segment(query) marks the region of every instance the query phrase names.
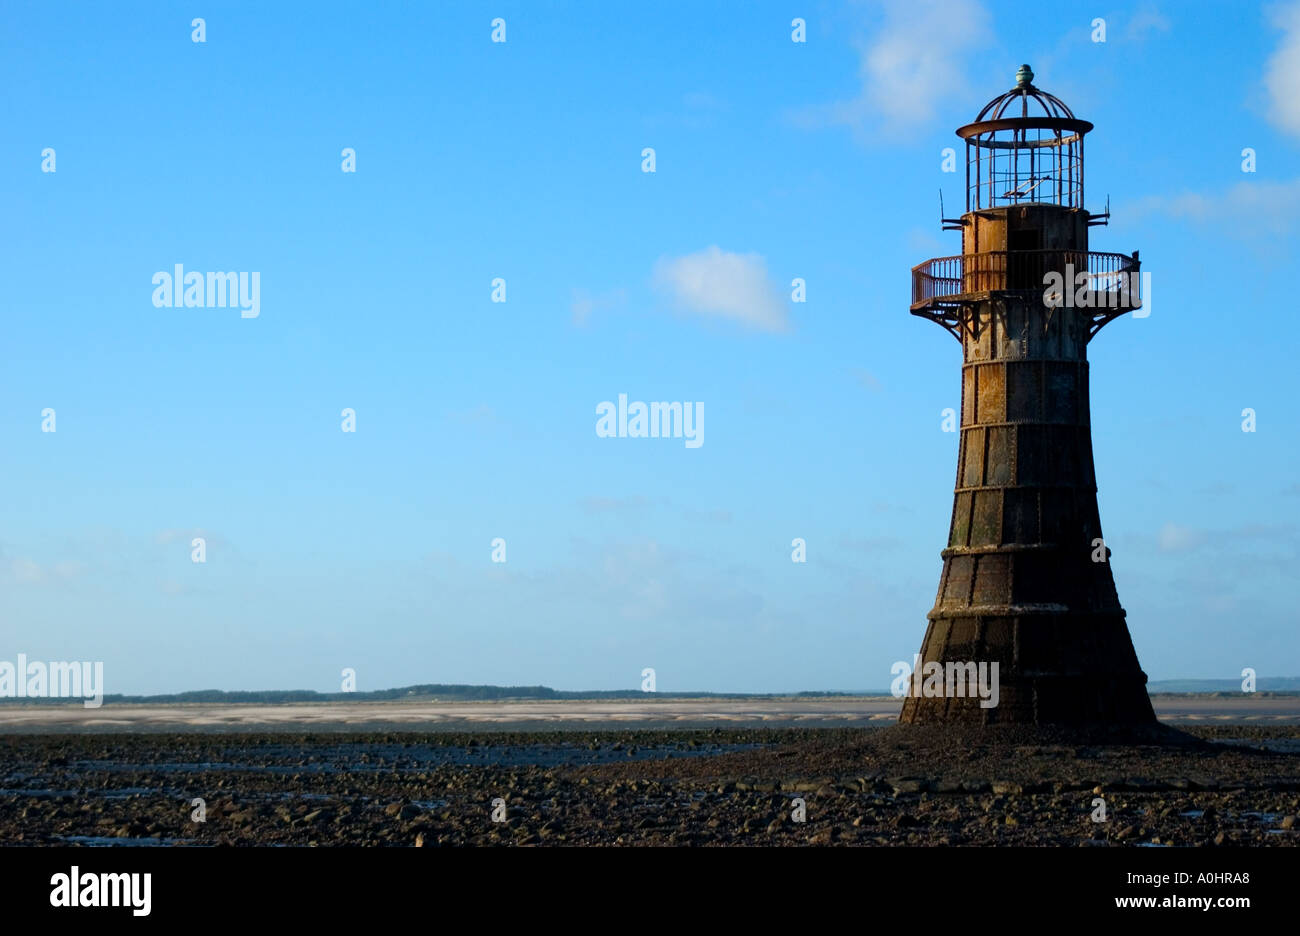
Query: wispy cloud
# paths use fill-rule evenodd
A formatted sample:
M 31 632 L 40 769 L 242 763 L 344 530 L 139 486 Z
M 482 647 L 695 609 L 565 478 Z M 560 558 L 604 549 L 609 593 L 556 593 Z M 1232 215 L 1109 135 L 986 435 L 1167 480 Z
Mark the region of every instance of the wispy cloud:
M 795 121 L 805 126 L 841 125 L 850 127 L 861 142 L 895 140 L 930 122 L 936 115 L 938 103 L 967 87 L 966 58 L 992 38 L 990 13 L 976 0 L 885 0 L 881 25 L 869 38 L 856 43 L 860 56 L 860 91 L 856 98 L 795 116 Z
M 618 289 L 594 295 L 583 289 L 574 289 L 570 308 L 572 324 L 578 327 L 586 327 L 594 314 L 615 309 L 623 305 L 627 296 L 626 290 Z
M 841 534 L 837 542 L 838 547 L 845 550 L 867 553 L 876 553 L 896 550 L 904 545 L 902 541 L 896 537 L 890 536 L 864 537 L 853 537 Z
M 86 563 L 75 560 L 63 560 L 43 564 L 26 557 L 6 558 L 0 555 L 0 583 L 9 582 L 16 584 L 35 585 L 66 583 L 83 575 L 87 568 Z
M 1194 528 L 1167 521 L 1156 535 L 1156 543 L 1160 552 L 1169 553 L 1189 552 L 1206 545 L 1224 548 L 1250 544 L 1269 543 L 1296 546 L 1300 532 L 1294 524 L 1286 523 L 1261 524 L 1257 523 L 1243 524 L 1229 529 L 1211 530 Z
M 1157 536 L 1158 549 L 1162 552 L 1171 553 L 1192 551 L 1205 543 L 1208 538 L 1207 534 L 1203 531 L 1173 523 L 1166 523 L 1160 530 Z
M 700 111 L 715 112 L 727 109 L 727 103 L 714 95 L 707 92 L 696 91 L 686 93 L 683 97 L 683 103 L 690 111 Z
M 882 389 L 882 385 L 879 379 L 873 374 L 861 368 L 853 368 L 852 374 L 856 382 L 865 389 L 871 392 L 880 392 Z
M 1277 49 L 1269 59 L 1265 67 L 1264 83 L 1270 98 L 1270 120 L 1285 132 L 1300 136 L 1300 0 L 1272 8 L 1270 19 L 1274 25 L 1282 31 L 1282 39 Z
M 1266 237 L 1286 234 L 1296 226 L 1296 219 L 1300 211 L 1300 177 L 1289 181 L 1275 182 L 1261 180 L 1241 181 L 1220 193 L 1187 192 L 1170 196 L 1151 196 L 1134 203 L 1131 210 L 1134 216 L 1151 213 L 1161 214 L 1177 219 L 1215 225 L 1219 229 L 1244 237 Z
M 594 495 L 582 498 L 578 503 L 585 513 L 592 514 L 622 513 L 628 511 L 644 509 L 650 503 L 646 497 L 638 495 L 622 497 L 598 496 Z
M 661 258 L 656 265 L 653 278 L 657 286 L 671 295 L 680 306 L 694 313 L 726 319 L 751 328 L 772 332 L 783 332 L 789 329 L 788 311 L 782 293 L 768 275 L 764 258 L 756 253 L 742 254 L 724 251 L 715 245 L 697 253 L 675 258 Z
M 648 498 L 642 495 L 619 497 L 593 495 L 580 498 L 579 506 L 586 515 L 610 515 L 624 519 L 652 508 L 657 511 L 678 510 L 685 519 L 696 522 L 727 524 L 733 521 L 732 511 L 723 508 L 703 509 L 688 505 L 677 505 L 669 498 Z
M 730 524 L 733 519 L 732 511 L 720 508 L 708 510 L 701 510 L 688 507 L 683 509 L 682 515 L 689 520 L 707 523 Z
M 729 110 L 729 102 L 705 91 L 692 91 L 683 94 L 681 107 L 671 112 L 656 114 L 646 118 L 646 125 L 653 128 L 668 127 L 682 127 L 690 129 L 699 129 L 712 126 L 719 115 L 724 114 Z
M 1131 41 L 1141 41 L 1153 34 L 1158 32 L 1162 33 L 1170 30 L 1171 26 L 1170 21 L 1152 4 L 1148 3 L 1142 5 L 1128 21 L 1124 34 L 1125 39 Z
M 154 535 L 154 542 L 160 545 L 171 545 L 178 542 L 188 546 L 194 538 L 202 538 L 210 545 L 228 545 L 220 535 L 208 530 L 197 528 L 176 528 L 159 530 Z
M 491 426 L 498 422 L 498 412 L 489 404 L 485 402 L 465 410 L 452 411 L 448 414 L 453 421 L 466 425 L 482 427 Z

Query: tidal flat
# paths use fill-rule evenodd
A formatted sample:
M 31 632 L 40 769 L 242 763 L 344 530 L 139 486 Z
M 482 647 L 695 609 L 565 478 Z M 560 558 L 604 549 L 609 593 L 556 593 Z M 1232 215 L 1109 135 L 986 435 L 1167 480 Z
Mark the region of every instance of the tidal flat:
M 20 733 L 0 736 L 0 845 L 239 846 L 604 846 L 821 845 L 1169 847 L 1300 845 L 1300 725 L 1180 725 L 1180 732 L 1148 739 L 1015 728 L 989 729 L 917 727 L 588 729 L 433 731 Z

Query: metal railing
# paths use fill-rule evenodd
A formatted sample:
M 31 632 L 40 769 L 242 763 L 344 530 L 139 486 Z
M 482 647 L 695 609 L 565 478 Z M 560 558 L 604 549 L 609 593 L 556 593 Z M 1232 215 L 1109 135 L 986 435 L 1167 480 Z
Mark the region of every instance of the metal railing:
M 994 251 L 930 259 L 912 269 L 912 307 L 967 295 L 999 290 L 1041 290 L 1048 299 L 1049 274 L 1059 274 L 1062 294 L 1058 299 L 1061 304 L 1073 305 L 1080 289 L 1088 293 L 1087 303 L 1097 307 L 1130 308 L 1141 305 L 1139 263 L 1136 257 L 1114 253 L 1101 253 L 1072 250 L 1049 249 L 1021 251 Z M 1078 274 L 1087 274 L 1081 282 Z

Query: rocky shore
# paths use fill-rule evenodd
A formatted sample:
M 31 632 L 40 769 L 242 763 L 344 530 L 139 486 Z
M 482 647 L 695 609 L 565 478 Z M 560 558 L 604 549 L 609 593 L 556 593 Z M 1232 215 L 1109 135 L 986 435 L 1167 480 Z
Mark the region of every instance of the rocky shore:
M 480 733 L 15 735 L 0 737 L 0 844 L 460 846 L 464 845 L 789 845 L 1294 846 L 1300 843 L 1300 728 L 1232 725 L 1140 738 L 1017 730 L 889 728 Z

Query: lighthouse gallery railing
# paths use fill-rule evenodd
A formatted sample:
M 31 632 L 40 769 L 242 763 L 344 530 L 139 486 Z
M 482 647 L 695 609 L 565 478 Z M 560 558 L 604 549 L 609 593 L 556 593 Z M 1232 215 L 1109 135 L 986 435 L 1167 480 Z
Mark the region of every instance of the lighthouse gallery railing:
M 1048 273 L 1061 273 L 1063 288 L 1072 292 L 1082 288 L 1094 293 L 1093 304 L 1112 307 L 1141 305 L 1139 263 L 1136 257 L 1122 254 L 1050 249 L 1046 250 L 994 251 L 930 259 L 912 268 L 912 308 L 962 296 L 1000 290 L 1046 290 Z M 1087 274 L 1082 286 L 1076 281 L 1080 273 Z

